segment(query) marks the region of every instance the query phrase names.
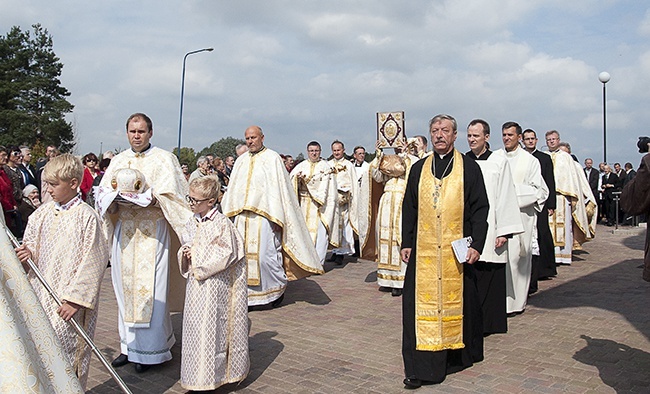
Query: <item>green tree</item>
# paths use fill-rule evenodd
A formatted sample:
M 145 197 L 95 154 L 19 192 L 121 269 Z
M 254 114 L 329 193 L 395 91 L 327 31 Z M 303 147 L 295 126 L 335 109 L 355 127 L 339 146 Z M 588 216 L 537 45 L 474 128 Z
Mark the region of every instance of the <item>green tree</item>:
M 182 164 L 185 163 L 187 164 L 190 171 L 194 171 L 196 168 L 196 161 L 198 157 L 195 152 L 193 148 L 181 147 L 179 162 Z M 173 148 L 173 154 L 177 156 L 178 148 Z
M 72 112 L 73 106 L 67 99 L 70 93 L 61 83 L 60 78 L 63 65 L 54 53 L 52 36 L 39 24 L 34 24 L 33 34 L 28 31 L 23 32 L 19 27 L 15 26 L 4 36 L 0 36 L 0 144 L 12 145 L 29 144 L 54 145 L 64 152 L 70 151 L 75 145 L 73 126 L 64 119 L 65 114 Z
M 198 156 L 202 156 L 211 153 L 223 159 L 224 159 L 228 156 L 232 156 L 236 157 L 236 146 L 240 144 L 245 144 L 245 140 L 234 138 L 229 136 L 221 139 L 200 151 Z

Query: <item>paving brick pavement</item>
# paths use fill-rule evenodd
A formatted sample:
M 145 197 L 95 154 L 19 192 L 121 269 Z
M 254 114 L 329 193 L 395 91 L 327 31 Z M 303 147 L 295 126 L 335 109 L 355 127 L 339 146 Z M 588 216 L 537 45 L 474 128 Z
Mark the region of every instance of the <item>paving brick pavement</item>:
M 645 229 L 622 229 L 614 234 L 612 229 L 598 225 L 596 240 L 585 244 L 584 251 L 575 255 L 573 265 L 559 267 L 557 278 L 540 282 L 539 292 L 531 297 L 525 313 L 509 319 L 509 333 L 487 337 L 485 341 L 485 360 L 464 371 L 451 375 L 440 385 L 422 387 L 418 392 L 481 393 L 575 393 L 650 392 L 650 316 L 647 306 L 650 299 L 650 284 L 640 279 Z M 325 275 L 307 278 L 289 284 L 284 302 L 281 308 L 249 312 L 251 372 L 243 384 L 218 389 L 217 393 L 235 391 L 245 393 L 404 393 L 401 353 L 401 299 L 377 290 L 375 265 L 370 261 L 346 262 L 341 268 L 327 262 Z M 182 314 L 172 316 L 177 342 L 173 349 L 173 360 L 141 374 L 135 373 L 132 364 L 119 368 L 118 372 L 134 393 L 185 393 L 179 384 Z M 110 361 L 119 354 L 119 342 L 116 325 L 116 304 L 108 271 L 102 286 L 98 326 L 94 341 Z M 93 356 L 88 385 L 89 393 L 118 393 L 118 388 Z

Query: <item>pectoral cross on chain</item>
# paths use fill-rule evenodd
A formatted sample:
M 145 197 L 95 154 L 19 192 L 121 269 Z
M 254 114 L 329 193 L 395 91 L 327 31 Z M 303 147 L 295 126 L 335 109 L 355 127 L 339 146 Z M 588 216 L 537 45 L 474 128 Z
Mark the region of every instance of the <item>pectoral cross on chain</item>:
M 433 199 L 433 203 L 434 209 L 437 209 L 438 199 L 439 201 L 441 185 L 437 184 L 436 184 L 434 188 Z

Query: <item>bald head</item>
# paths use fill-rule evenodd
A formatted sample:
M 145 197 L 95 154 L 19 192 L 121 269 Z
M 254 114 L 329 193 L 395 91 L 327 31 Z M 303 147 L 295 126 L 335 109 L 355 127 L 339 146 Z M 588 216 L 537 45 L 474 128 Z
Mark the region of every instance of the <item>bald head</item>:
M 262 150 L 264 146 L 263 143 L 264 139 L 264 135 L 261 128 L 258 126 L 249 126 L 245 131 L 245 136 L 246 144 L 250 153 L 256 153 Z

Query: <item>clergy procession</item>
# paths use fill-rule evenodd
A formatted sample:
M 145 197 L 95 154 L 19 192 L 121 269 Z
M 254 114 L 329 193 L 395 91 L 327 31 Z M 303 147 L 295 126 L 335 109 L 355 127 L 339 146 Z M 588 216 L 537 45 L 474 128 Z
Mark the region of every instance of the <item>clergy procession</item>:
M 52 154 L 41 166 L 36 184 L 24 198 L 32 206 L 31 192 L 45 197 L 24 220 L 16 221 L 15 204 L 3 204 L 1 244 L 4 278 L 24 271 L 36 294 L 22 305 L 41 314 L 53 344 L 24 351 L 11 387 L 26 387 L 20 376 L 30 376 L 44 392 L 82 392 L 87 386 L 92 344 L 80 340 L 67 321 L 74 319 L 93 339 L 98 312 L 100 288 L 104 275 L 110 275 L 118 311 L 114 321 L 119 336 L 118 351 L 106 369 L 131 368 L 139 375 L 173 359 L 173 347 L 180 338 L 180 386 L 191 391 L 214 390 L 227 384 L 234 391 L 249 375 L 252 358 L 261 356 L 249 347 L 250 312 L 264 314 L 282 307 L 290 282 L 344 268 L 345 262 L 376 263 L 377 300 L 389 293 L 390 306 L 402 310 L 402 327 L 386 325 L 385 330 L 402 333 L 403 386 L 407 390 L 440 383 L 449 375 L 491 357 L 483 351 L 485 342 L 508 332 L 508 323 L 525 312 L 529 296 L 538 291 L 538 282 L 558 277 L 558 266 L 571 264 L 573 253 L 594 237 L 602 193 L 615 181 L 577 163 L 556 129 L 544 133 L 547 150 L 539 150 L 537 133 L 509 120 L 497 129 L 502 141 L 492 135 L 489 123 L 477 117 L 465 127 L 469 151 L 463 154 L 456 147 L 459 126 L 454 116 L 439 114 L 429 120 L 428 134 L 407 138 L 402 113 L 378 113 L 377 138 L 374 156 L 358 145 L 347 155 L 344 141 L 305 141 L 305 159 L 295 163 L 293 157 L 266 148 L 263 128 L 251 125 L 243 133 L 245 142 L 229 160 L 200 156 L 191 175 L 174 154 L 153 145 L 154 123 L 145 113 L 135 113 L 126 120 L 126 135 L 130 148 L 108 159 L 105 168 L 87 179 L 88 168 L 99 164 L 97 157 Z M 172 315 L 182 312 L 182 337 L 174 329 Z M 58 304 L 38 280 L 41 275 L 60 299 Z M 12 233 L 22 238 L 22 244 L 8 242 Z M 37 360 L 45 350 L 51 355 L 46 362 Z M 0 171 L 4 199 L 6 174 Z M 15 262 L 13 272 L 4 266 Z

